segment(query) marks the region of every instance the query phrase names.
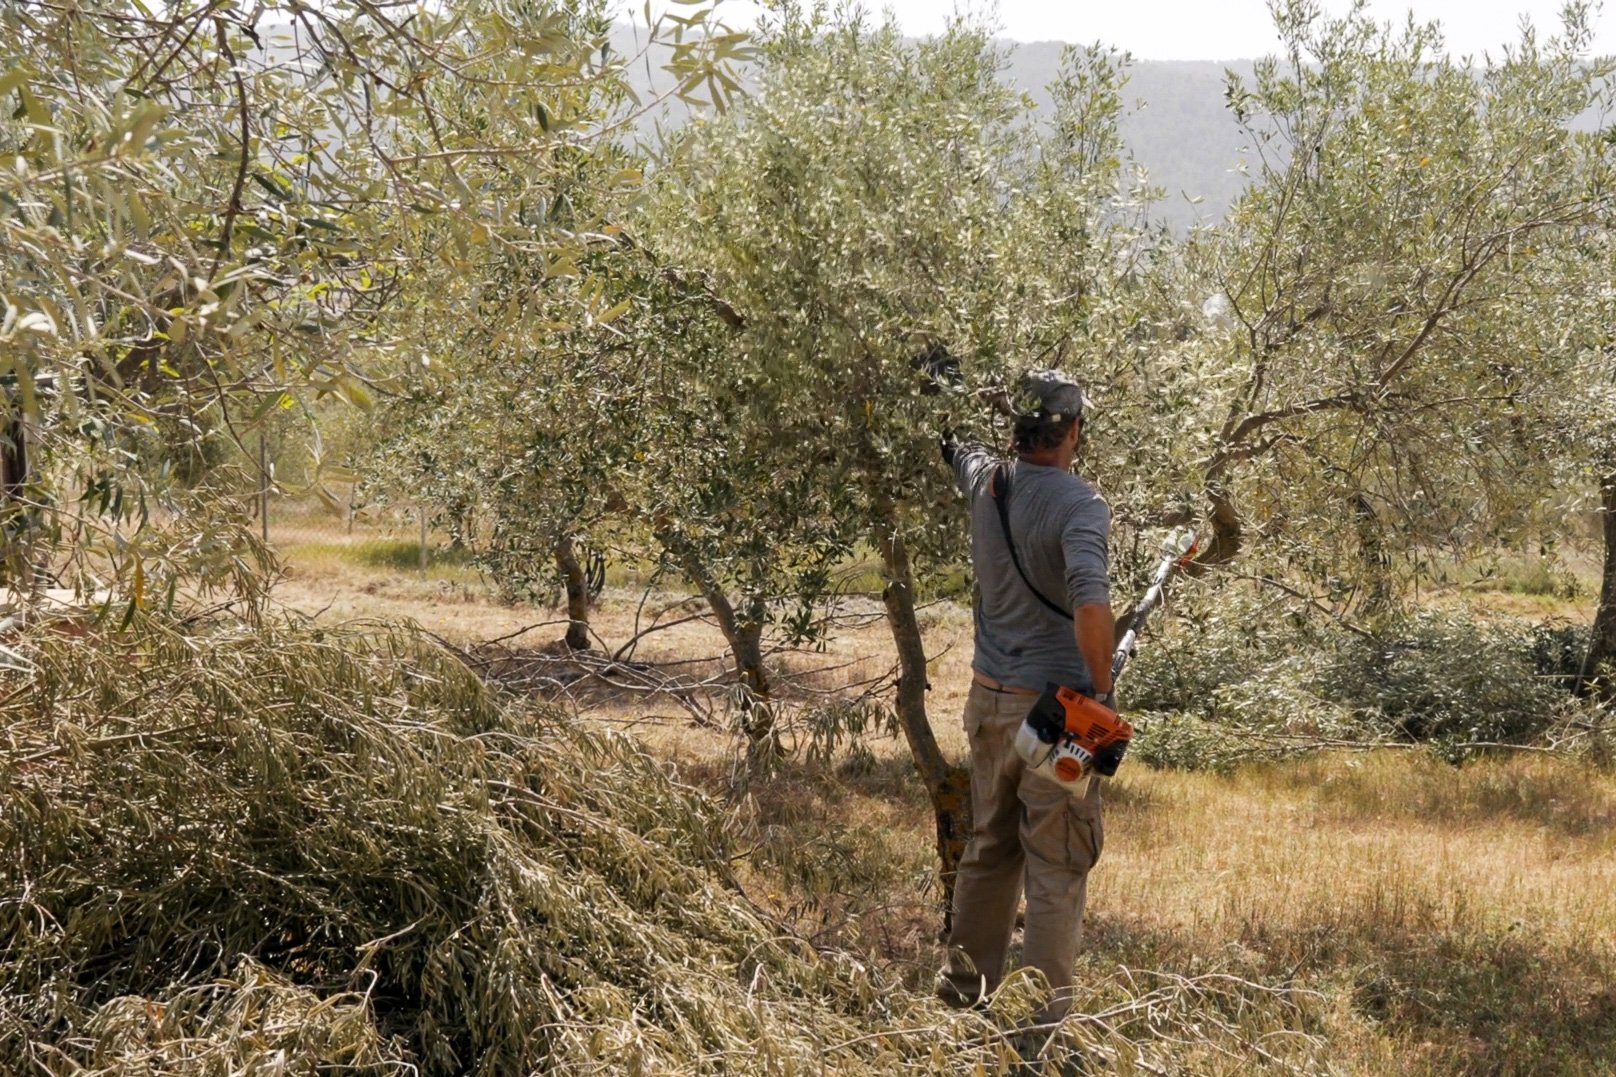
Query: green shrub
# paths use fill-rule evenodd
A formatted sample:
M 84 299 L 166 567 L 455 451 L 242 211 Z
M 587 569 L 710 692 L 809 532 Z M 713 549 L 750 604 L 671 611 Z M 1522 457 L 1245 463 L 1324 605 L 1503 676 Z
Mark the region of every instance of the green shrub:
M 1547 730 L 1565 695 L 1552 680 L 1539 676 L 1537 658 L 1538 637 L 1533 626 L 1514 619 L 1479 621 L 1462 614 L 1422 613 L 1389 633 L 1386 642 L 1355 639 L 1337 651 L 1321 670 L 1321 694 L 1345 704 L 1390 732 L 1417 741 L 1528 743 Z
M 1128 758 L 1158 769 L 1226 772 L 1240 761 L 1241 755 L 1231 737 L 1231 729 L 1186 713 L 1133 715 L 1138 730 L 1130 745 Z
M 1540 739 L 1576 705 L 1566 692 L 1586 646 L 1586 629 L 1536 625 L 1514 618 L 1479 619 L 1464 613 L 1426 611 L 1385 625 L 1372 637 L 1318 615 L 1304 615 L 1230 588 L 1160 624 L 1144 642 L 1122 685 L 1123 703 L 1133 714 L 1177 716 L 1156 724 L 1136 750 L 1141 757 L 1168 765 L 1223 765 L 1241 756 L 1240 741 L 1258 735 L 1275 738 L 1271 748 L 1311 738 L 1317 742 L 1390 740 L 1428 742 L 1454 755 L 1491 743 L 1526 744 Z M 1210 752 L 1203 724 L 1223 731 L 1224 746 Z
M 1150 625 L 1124 678 L 1124 703 L 1132 710 L 1160 712 L 1182 711 L 1213 717 L 1219 689 L 1271 676 L 1276 664 L 1291 658 L 1319 654 L 1337 643 L 1339 639 L 1316 619 L 1226 587 L 1214 595 L 1194 594 L 1192 600 L 1171 607 L 1171 616 L 1160 617 Z

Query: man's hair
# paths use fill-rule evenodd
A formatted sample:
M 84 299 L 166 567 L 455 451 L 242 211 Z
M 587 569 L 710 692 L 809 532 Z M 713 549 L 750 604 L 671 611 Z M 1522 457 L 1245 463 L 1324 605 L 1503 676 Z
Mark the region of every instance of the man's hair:
M 1014 423 L 1012 445 L 1017 452 L 1039 452 L 1057 447 L 1080 419 L 1075 417 L 1052 420 L 1035 414 L 1017 417 Z

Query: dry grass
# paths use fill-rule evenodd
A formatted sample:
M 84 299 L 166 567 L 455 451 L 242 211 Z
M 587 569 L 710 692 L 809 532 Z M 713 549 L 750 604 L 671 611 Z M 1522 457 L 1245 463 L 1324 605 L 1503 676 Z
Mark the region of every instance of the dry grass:
M 1227 776 L 1128 769 L 1108 788 L 1106 853 L 1091 882 L 1087 947 L 1079 977 L 1098 992 L 1124 969 L 1147 969 L 1184 976 L 1226 974 L 1253 983 L 1307 988 L 1323 997 L 1322 1033 L 1340 1070 L 1357 1073 L 1609 1073 L 1616 1060 L 1616 778 L 1574 762 L 1540 758 L 1486 761 L 1459 768 L 1407 752 L 1364 757 L 1326 757 L 1248 768 Z M 799 768 L 753 790 L 742 813 L 757 844 L 748 889 L 819 942 L 874 955 L 923 988 L 939 959 L 927 811 L 902 761 L 891 760 L 835 773 Z M 716 782 L 724 773 L 692 764 L 685 773 Z
M 450 566 L 421 574 L 380 567 L 349 555 L 337 556 L 344 548 L 320 531 L 288 528 L 276 532 L 277 541 L 290 548 L 286 575 L 274 592 L 280 608 L 333 624 L 362 619 L 414 622 L 460 646 L 520 634 L 508 642 L 514 647 L 539 648 L 562 637 L 566 624 L 562 610 L 501 602 L 467 568 Z M 838 633 L 821 651 L 783 653 L 772 664 L 786 691 L 804 699 L 842 684 L 879 676 L 894 667 L 890 639 L 877 600 L 852 598 L 845 604 L 853 627 Z M 585 716 L 616 725 L 630 725 L 672 754 L 708 758 L 731 747 L 728 736 L 692 726 L 686 713 L 669 699 L 618 695 L 604 705 L 585 699 L 577 707 Z M 690 595 L 611 586 L 590 619 L 599 646 L 613 652 L 659 619 L 669 623 L 704 611 Z M 970 672 L 969 614 L 951 603 L 935 603 L 921 610 L 922 623 L 932 639 L 933 706 L 940 715 L 960 714 Z M 721 633 L 710 621 L 700 617 L 645 636 L 632 655 L 635 660 L 670 667 L 690 676 L 710 676 L 722 669 L 725 649 Z M 963 752 L 965 739 L 954 720 L 937 723 L 946 748 Z M 361 534 L 358 545 L 376 540 Z
M 1361 759 L 1323 758 L 1244 770 L 1228 778 L 1133 771 L 1116 784 L 1111 800 L 1108 860 L 1096 889 L 1096 929 L 1089 960 L 1186 968 L 1229 961 L 1257 976 L 1293 971 L 1337 993 L 1360 1019 L 1347 1049 L 1367 1068 L 1375 1057 L 1394 1055 L 1405 1072 L 1609 1072 L 1616 1055 L 1616 780 L 1573 762 L 1541 759 L 1490 760 L 1460 769 L 1405 753 Z
M 1323 1054 L 1292 1054 L 1290 1066 L 1320 1059 L 1339 1073 L 1607 1073 L 1616 1066 L 1616 776 L 1571 760 L 1540 757 L 1490 758 L 1456 768 L 1415 752 L 1366 756 L 1328 756 L 1243 768 L 1224 776 L 1153 771 L 1130 765 L 1108 790 L 1107 849 L 1091 883 L 1087 948 L 1082 971 L 1092 1012 L 1102 1012 L 1109 992 L 1130 1000 L 1176 977 L 1232 976 L 1248 1002 L 1261 985 L 1318 992 L 1307 1017 L 1277 1030 L 1282 1038 L 1304 1027 L 1324 1044 Z M 862 954 L 922 989 L 938 959 L 929 817 L 900 743 L 876 740 L 830 769 L 790 761 L 769 781 L 753 782 L 736 803 L 739 839 L 751 854 L 741 877 L 750 895 L 816 943 Z M 507 609 L 439 585 L 351 572 L 290 580 L 281 595 L 304 608 L 333 600 L 331 614 L 408 616 L 460 640 L 499 635 L 546 618 L 542 611 Z M 628 724 L 687 780 L 733 796 L 732 739 L 724 731 L 696 728 L 666 704 L 623 697 L 585 709 L 599 723 Z M 932 713 L 948 752 L 964 751 L 957 720 L 968 675 L 970 621 L 956 608 L 931 609 L 927 644 L 942 653 L 933 668 Z M 779 665 L 810 684 L 875 675 L 891 663 L 884 626 L 877 622 L 836 637 L 822 656 L 784 656 Z M 711 627 L 693 623 L 647 640 L 637 657 L 667 660 L 721 653 Z M 612 592 L 595 625 L 613 645 L 632 635 L 635 594 Z M 1242 1066 L 1212 1048 L 1174 1055 L 1183 1072 L 1238 1071 Z M 1214 993 L 1194 996 L 1213 1015 L 1238 1004 Z M 1156 982 L 1119 969 L 1158 969 Z M 815 677 L 811 665 L 850 666 Z

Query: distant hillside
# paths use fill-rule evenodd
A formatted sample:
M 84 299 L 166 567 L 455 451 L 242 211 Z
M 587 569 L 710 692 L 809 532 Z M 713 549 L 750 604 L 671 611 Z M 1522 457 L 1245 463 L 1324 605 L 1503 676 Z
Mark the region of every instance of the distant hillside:
M 1126 148 L 1147 171 L 1152 183 L 1164 189 L 1167 196 L 1157 212 L 1178 227 L 1218 221 L 1248 181 L 1238 170 L 1243 158 L 1244 139 L 1223 101 L 1224 73 L 1228 66 L 1249 77 L 1252 66 L 1249 61 L 1232 62 L 1137 62 L 1123 91 L 1128 110 L 1121 124 Z M 1057 41 L 1014 45 L 1006 79 L 1029 94 L 1045 108 L 1050 100 L 1044 88 L 1055 78 L 1063 45 Z
M 1121 127 L 1128 150 L 1146 169 L 1151 181 L 1167 193 L 1156 213 L 1177 228 L 1219 220 L 1247 181 L 1239 172 L 1244 142 L 1223 101 L 1224 70 L 1229 66 L 1249 76 L 1251 61 L 1237 61 L 1228 65 L 1217 62 L 1139 62 L 1133 67 L 1123 96 L 1129 108 Z M 1006 82 L 1030 94 L 1043 108 L 1049 105 L 1045 88 L 1056 74 L 1063 46 L 1060 42 L 1003 43 L 1010 51 Z M 653 56 L 649 73 L 644 62 L 630 66 L 630 78 L 639 91 L 649 94 L 662 80 Z M 632 31 L 626 25 L 617 31 L 613 46 L 622 54 L 633 55 L 638 51 Z M 671 106 L 661 122 L 675 125 L 682 122 L 688 110 Z M 649 134 L 654 124 L 648 119 L 642 129 Z
M 1247 181 L 1237 170 L 1242 158 L 1243 138 L 1223 104 L 1223 72 L 1228 65 L 1249 76 L 1251 61 L 1238 61 L 1231 65 L 1214 62 L 1140 62 L 1133 67 L 1124 94 L 1128 110 L 1121 125 L 1128 150 L 1146 170 L 1151 182 L 1165 191 L 1166 197 L 1154 212 L 1178 229 L 1219 220 Z M 1057 71 L 1063 46 L 1060 42 L 1002 43 L 1010 52 L 1005 82 L 1029 94 L 1045 109 L 1050 99 L 1045 89 Z M 637 91 L 649 99 L 668 82 L 659 65 L 667 50 L 661 48 L 629 65 L 627 78 Z M 273 64 L 289 64 L 295 52 L 290 27 L 283 24 L 265 24 L 258 29 L 269 47 L 266 59 Z M 675 102 L 642 120 L 640 135 L 654 139 L 657 124 L 677 126 L 687 118 L 690 110 Z M 612 48 L 620 56 L 639 57 L 639 37 L 629 25 L 619 24 L 613 31 Z

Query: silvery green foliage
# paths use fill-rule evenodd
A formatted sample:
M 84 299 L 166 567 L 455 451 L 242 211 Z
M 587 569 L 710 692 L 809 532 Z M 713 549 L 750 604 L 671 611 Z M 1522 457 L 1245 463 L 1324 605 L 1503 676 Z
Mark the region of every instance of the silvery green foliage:
M 722 597 L 747 633 L 775 626 L 795 641 L 819 632 L 815 603 L 848 585 L 838 566 L 894 531 L 923 553 L 958 560 L 965 535 L 934 440 L 950 425 L 998 441 L 993 409 L 976 394 L 1001 389 L 1022 366 L 1068 360 L 1091 303 L 1073 290 L 1108 296 L 1117 271 L 1108 215 L 1120 197 L 1114 128 L 1121 69 L 1096 50 L 1070 57 L 1059 132 L 1039 146 L 1023 103 L 998 84 L 999 59 L 982 32 L 964 27 L 933 43 L 908 44 L 895 31 L 788 16 L 760 40 L 759 90 L 729 113 L 696 122 L 664 150 L 643 207 L 607 195 L 570 194 L 570 211 L 593 229 L 574 264 L 510 254 L 486 275 L 473 317 L 443 330 L 445 358 L 412 373 L 410 399 L 388 410 L 390 468 L 447 500 L 470 492 L 494 520 L 485 563 L 518 591 L 548 575 L 543 551 L 559 532 L 585 533 Z M 958 357 L 963 377 L 939 387 L 916 360 L 936 348 Z M 597 167 L 628 171 L 640 162 L 627 153 Z
M 936 461 L 935 438 L 949 426 L 999 442 L 993 411 L 972 393 L 1009 387 L 1021 370 L 1038 364 L 1079 367 L 1077 327 L 1117 275 L 1105 219 L 1119 191 L 1115 122 L 1118 67 L 1098 51 L 1070 57 L 1059 131 L 1040 140 L 1023 103 L 998 83 L 1001 60 L 982 31 L 963 24 L 921 44 L 905 41 L 894 26 L 829 25 L 789 13 L 763 38 L 758 91 L 730 116 L 692 130 L 673 149 L 651 228 L 659 242 L 705 272 L 712 290 L 745 316 L 732 360 L 747 384 L 719 404 L 767 417 L 778 432 L 773 442 L 739 446 L 784 471 L 828 460 L 817 509 L 833 512 L 855 534 L 896 525 L 912 545 L 959 553 L 959 520 L 947 510 L 949 475 Z M 940 345 L 957 360 L 961 377 L 938 388 L 921 370 L 920 357 Z
M 692 127 L 671 147 L 643 228 L 649 243 L 735 313 L 722 382 L 703 381 L 711 407 L 735 427 L 721 466 L 750 504 L 767 510 L 756 522 L 792 540 L 811 524 L 834 547 L 866 549 L 881 564 L 885 608 L 901 661 L 896 710 L 923 779 L 935 797 L 950 778 L 924 712 L 927 655 L 914 612 L 919 576 L 964 559 L 966 529 L 949 472 L 936 453 L 937 438 L 947 428 L 1003 444 L 991 405 L 1030 366 L 1074 367 L 1124 273 L 1127 245 L 1111 240 L 1120 185 L 1115 133 L 1118 62 L 1099 50 L 1072 53 L 1062 78 L 1060 122 L 1053 133 L 1028 124 L 1028 104 L 1000 84 L 1001 57 L 980 27 L 958 22 L 944 35 L 916 43 L 854 15 L 835 23 L 787 4 L 761 36 L 757 91 L 726 117 Z M 712 550 L 723 550 L 734 530 L 709 531 Z
M 116 583 L 133 610 L 183 580 L 251 586 L 254 549 L 240 525 L 238 494 L 257 485 L 256 464 L 242 442 L 273 412 L 297 413 L 321 395 L 368 407 L 396 363 L 416 361 L 477 294 L 478 268 L 496 250 L 564 259 L 578 244 L 554 191 L 636 108 L 622 87 L 620 58 L 599 47 L 609 27 L 602 4 L 483 2 L 409 11 L 364 0 L 292 6 L 269 1 L 222 5 L 8 4 L 0 12 L 8 52 L 0 76 L 0 260 L 0 324 L 7 414 L 23 420 L 33 460 L 30 483 L 4 509 L 12 578 L 70 560 L 63 581 L 86 587 Z M 724 91 L 724 62 L 739 46 L 704 14 L 656 29 L 681 96 Z M 324 453 L 310 438 L 317 477 Z
M 1578 60 L 1587 43 L 1587 11 L 1573 4 L 1560 35 L 1532 34 L 1473 65 L 1447 56 L 1434 27 L 1379 25 L 1360 4 L 1336 19 L 1312 3 L 1294 3 L 1277 9 L 1284 54 L 1259 63 L 1250 83 L 1231 76 L 1227 98 L 1249 135 L 1251 185 L 1221 226 L 1194 237 L 1166 271 L 1179 314 L 1156 328 L 1159 347 L 1139 357 L 1117 381 L 1135 431 L 1122 472 L 1138 496 L 1168 499 L 1203 490 L 1219 540 L 1211 559 L 1228 559 L 1241 547 L 1302 574 L 1337 604 L 1383 608 L 1397 559 L 1420 551 L 1493 542 L 1534 524 L 1559 447 L 1547 433 L 1582 350 L 1564 334 L 1568 315 L 1600 280 L 1572 269 L 1567 256 L 1609 211 L 1609 143 L 1582 129 L 1578 118 L 1606 102 L 1608 67 Z
M 1567 692 L 1587 644 L 1586 630 L 1545 627 L 1510 618 L 1478 620 L 1468 614 L 1428 611 L 1401 620 L 1387 620 L 1372 634 L 1322 615 L 1291 610 L 1283 595 L 1225 591 L 1186 596 L 1180 615 L 1131 665 L 1123 705 L 1142 720 L 1141 759 L 1156 765 L 1222 768 L 1249 759 L 1351 744 L 1428 744 L 1457 760 L 1487 744 L 1540 744 L 1568 722 L 1608 729 L 1610 715 L 1573 700 Z

